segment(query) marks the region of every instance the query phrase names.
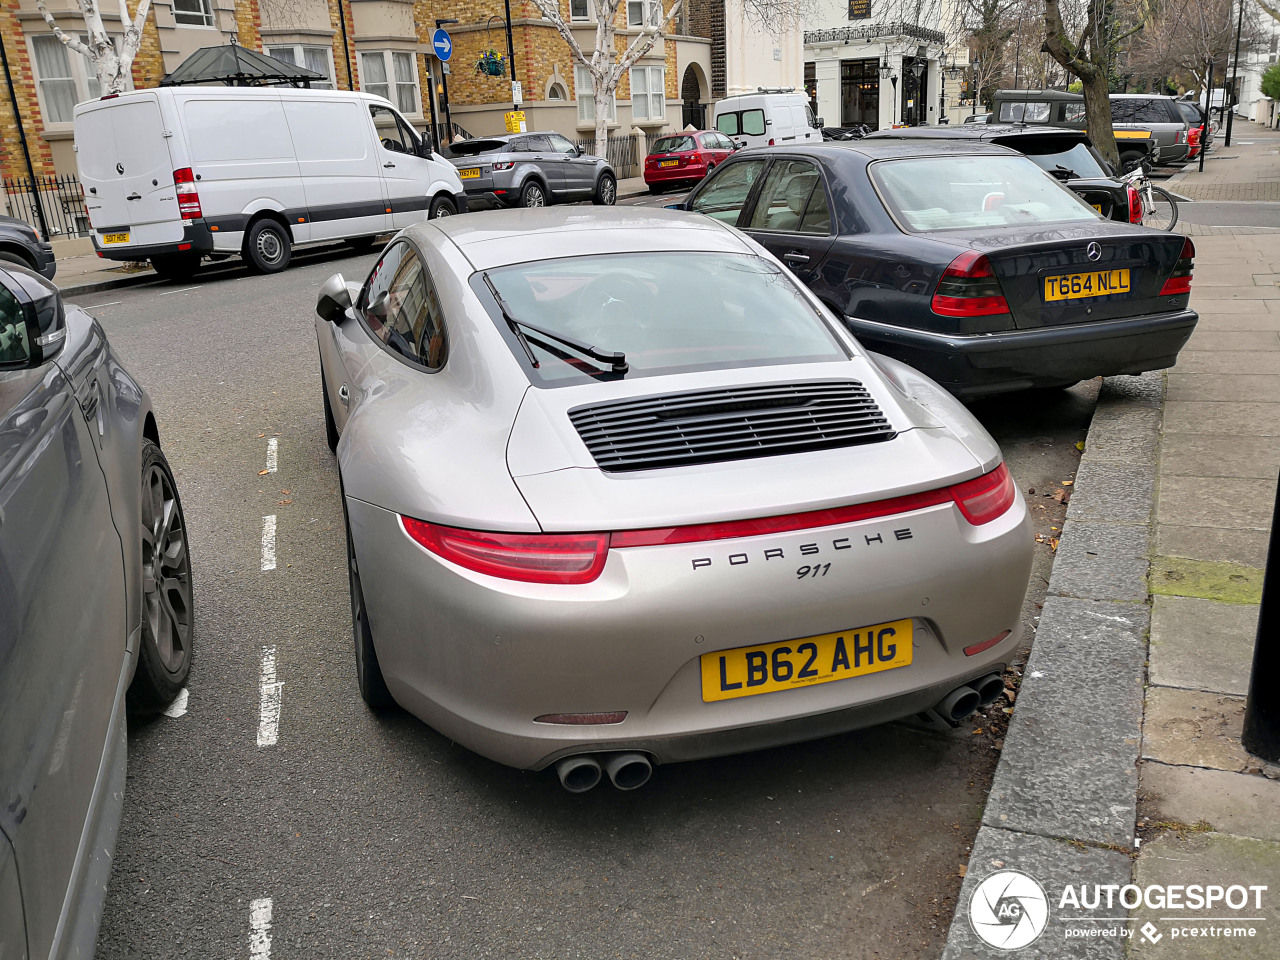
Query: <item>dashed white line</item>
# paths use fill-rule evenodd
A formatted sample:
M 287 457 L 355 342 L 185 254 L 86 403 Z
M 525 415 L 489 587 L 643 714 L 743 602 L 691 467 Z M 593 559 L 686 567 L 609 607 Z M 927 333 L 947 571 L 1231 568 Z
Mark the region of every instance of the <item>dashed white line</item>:
M 273 909 L 273 902 L 271 898 L 262 898 L 251 901 L 250 910 L 250 960 L 269 960 L 271 953 L 271 929 Z
M 113 302 L 102 303 L 88 306 L 83 309 L 90 310 L 102 308 L 120 304 L 123 301 L 111 301 Z
M 278 439 L 272 438 L 267 440 L 267 446 L 266 469 L 268 473 L 276 473 L 278 469 Z
M 192 287 L 158 293 L 158 296 L 165 296 L 188 292 L 199 289 L 199 286 L 192 286 Z
M 261 571 L 268 571 L 276 569 L 276 515 L 263 516 L 263 527 L 261 545 Z
M 260 689 L 260 719 L 256 742 L 259 747 L 276 745 L 278 738 L 278 729 L 281 706 L 281 689 L 283 684 L 276 679 L 275 647 L 264 647 L 261 662 Z
M 184 687 L 180 691 L 172 703 L 165 709 L 162 712 L 166 717 L 175 718 L 181 717 L 187 713 L 188 708 L 189 690 Z

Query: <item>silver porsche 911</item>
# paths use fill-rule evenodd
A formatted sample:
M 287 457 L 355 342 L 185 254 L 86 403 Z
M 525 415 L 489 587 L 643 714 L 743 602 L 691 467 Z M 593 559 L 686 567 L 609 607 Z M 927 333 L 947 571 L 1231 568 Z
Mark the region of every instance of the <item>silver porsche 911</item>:
M 529 770 L 554 765 L 568 790 L 589 790 L 605 774 L 623 790 L 644 784 L 654 765 L 780 745 L 930 711 L 954 722 L 1000 694 L 1000 672 L 1015 645 L 1031 559 L 1031 524 L 994 441 L 959 403 L 911 368 L 865 352 L 822 304 L 758 244 L 716 221 L 663 210 L 552 208 L 432 221 L 409 228 L 392 240 L 362 287 L 332 276 L 321 289 L 316 318 L 329 440 L 337 453 L 346 517 L 358 684 L 375 710 L 399 704 L 450 738 L 493 760 Z

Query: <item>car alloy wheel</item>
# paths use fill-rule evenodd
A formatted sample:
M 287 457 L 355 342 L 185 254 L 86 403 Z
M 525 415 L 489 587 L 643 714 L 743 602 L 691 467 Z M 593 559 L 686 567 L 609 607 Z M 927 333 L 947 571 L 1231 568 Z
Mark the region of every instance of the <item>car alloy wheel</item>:
M 541 186 L 534 182 L 529 182 L 524 188 L 521 194 L 521 205 L 527 208 L 542 207 L 546 205 L 546 198 Z
M 598 182 L 595 196 L 593 202 L 598 205 L 613 205 L 616 201 L 616 181 L 612 175 L 605 173 L 601 175 Z

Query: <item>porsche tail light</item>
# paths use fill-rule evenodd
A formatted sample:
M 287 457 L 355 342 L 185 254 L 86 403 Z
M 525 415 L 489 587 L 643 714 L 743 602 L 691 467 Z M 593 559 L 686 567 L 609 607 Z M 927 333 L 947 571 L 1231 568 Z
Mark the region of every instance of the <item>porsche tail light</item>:
M 1140 195 L 1137 189 L 1131 185 L 1127 185 L 1126 188 L 1128 203 L 1129 217 L 1129 222 L 1133 224 L 1141 224 L 1143 219 L 1143 207 Z
M 1013 504 L 1017 495 L 1012 478 L 1002 462 L 996 469 L 982 476 L 949 488 L 949 492 L 967 521 L 976 526 L 987 523 L 1003 515 Z
M 935 314 L 956 317 L 973 317 L 1010 313 L 1009 306 L 987 256 L 970 249 L 954 259 L 944 272 L 932 299 L 931 308 Z
M 1164 283 L 1160 292 L 1160 296 L 1190 294 L 1195 251 L 1194 246 L 1190 238 L 1185 238 L 1179 258 L 1170 276 Z
M 434 524 L 402 516 L 403 528 L 413 540 L 431 552 L 469 570 L 505 579 L 536 583 L 579 584 L 595 581 L 603 569 L 609 545 L 609 535 L 589 533 L 537 534 L 500 533 L 469 530 Z
M 192 168 L 182 168 L 174 171 L 173 176 L 180 214 L 183 219 L 199 219 L 203 216 Z

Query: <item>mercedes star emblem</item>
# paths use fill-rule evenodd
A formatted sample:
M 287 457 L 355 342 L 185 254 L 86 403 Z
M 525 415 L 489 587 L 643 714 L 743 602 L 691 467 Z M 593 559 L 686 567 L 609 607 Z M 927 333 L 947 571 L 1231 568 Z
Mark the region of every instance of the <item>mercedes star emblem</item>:
M 1090 242 L 1086 249 L 1087 255 L 1089 260 L 1094 261 L 1100 259 L 1102 251 L 1099 243 L 1095 242 Z
M 123 175 L 125 171 L 123 164 L 118 162 L 116 165 L 116 169 L 119 175 Z

